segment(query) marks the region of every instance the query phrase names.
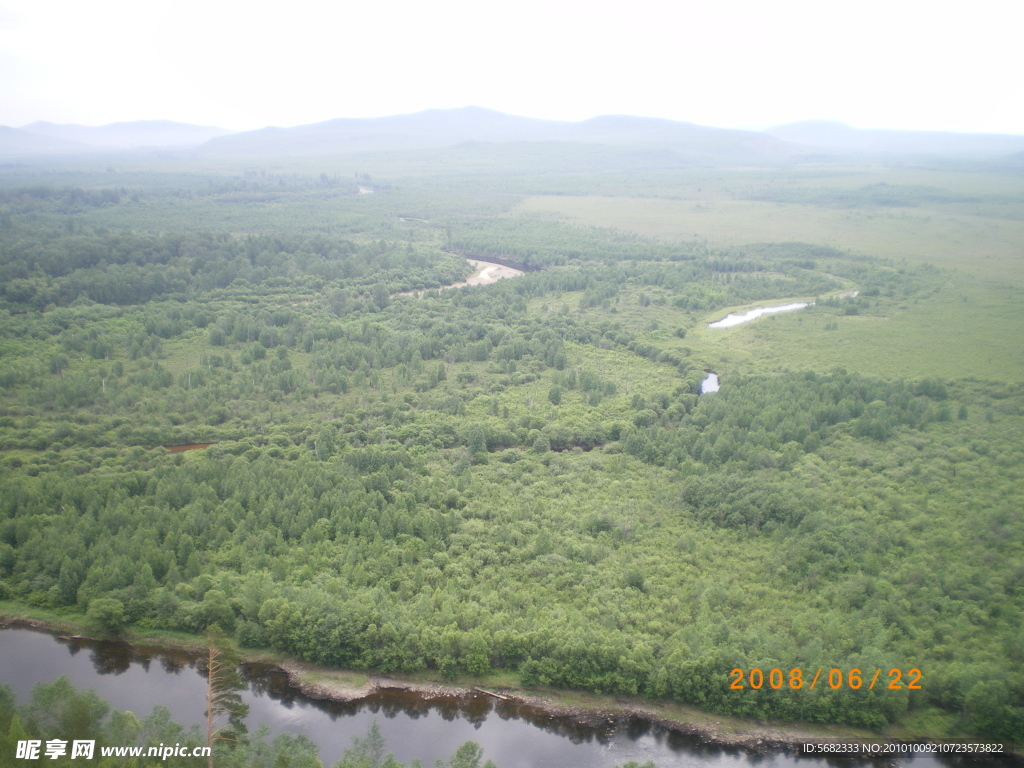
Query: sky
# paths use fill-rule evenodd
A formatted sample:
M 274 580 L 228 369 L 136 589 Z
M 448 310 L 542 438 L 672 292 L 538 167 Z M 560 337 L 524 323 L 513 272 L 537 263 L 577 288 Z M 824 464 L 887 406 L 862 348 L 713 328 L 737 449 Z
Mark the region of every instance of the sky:
M 145 119 L 166 119 L 238 130 L 312 123 L 340 117 L 370 117 L 473 105 L 537 118 L 580 120 L 601 114 L 635 114 L 726 127 L 764 127 L 807 119 L 841 120 L 857 127 L 1024 133 L 1024 82 L 1019 33 L 1024 26 L 1024 3 L 1007 0 L 927 0 L 657 0 L 514 0 L 291 0 L 267 4 L 200 0 L 0 0 L 0 125 L 21 126 L 37 120 L 90 125 Z

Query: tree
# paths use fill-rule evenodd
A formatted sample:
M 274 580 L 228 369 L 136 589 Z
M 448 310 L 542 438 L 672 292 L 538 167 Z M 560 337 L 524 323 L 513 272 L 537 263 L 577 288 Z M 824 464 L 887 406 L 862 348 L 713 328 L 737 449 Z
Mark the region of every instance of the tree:
M 385 743 L 378 724 L 375 719 L 365 737 L 352 737 L 352 747 L 346 750 L 342 759 L 337 766 L 341 768 L 378 768 L 382 765 L 385 755 Z
M 1002 680 L 987 680 L 976 683 L 966 695 L 964 709 L 967 716 L 971 733 L 984 738 L 1011 740 L 1021 733 L 1020 728 L 1024 723 L 1024 711 L 1017 707 L 1013 707 L 1010 689 Z
M 241 700 L 239 692 L 244 686 L 237 673 L 237 655 L 227 642 L 222 630 L 216 625 L 212 625 L 207 632 L 208 645 L 206 658 L 207 688 L 206 698 L 207 744 L 210 748 L 208 767 L 213 767 L 213 745 L 219 740 L 235 745 L 242 740 L 247 730 L 244 721 L 249 709 Z
M 438 765 L 444 768 L 496 768 L 495 764 L 489 760 L 485 763 L 481 763 L 483 756 L 483 750 L 479 745 L 472 741 L 468 741 L 461 745 L 449 761 L 443 764 L 438 761 Z
M 561 387 L 557 386 L 553 386 L 549 391 L 548 396 L 550 402 L 554 405 L 560 405 L 562 400 L 562 391 Z
M 114 634 L 120 634 L 126 623 L 125 608 L 121 601 L 110 598 L 98 598 L 91 601 L 87 610 L 87 617 L 96 622 L 105 630 Z

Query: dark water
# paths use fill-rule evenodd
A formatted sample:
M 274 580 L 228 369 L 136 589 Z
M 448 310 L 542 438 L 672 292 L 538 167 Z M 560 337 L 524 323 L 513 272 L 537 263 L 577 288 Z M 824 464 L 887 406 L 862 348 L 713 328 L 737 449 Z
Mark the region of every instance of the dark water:
M 242 697 L 251 706 L 247 722 L 251 733 L 265 723 L 273 733 L 304 733 L 318 744 L 325 767 L 340 758 L 354 736 L 363 736 L 376 720 L 390 750 L 401 763 L 420 758 L 427 767 L 439 758 L 446 759 L 465 741 L 476 741 L 500 768 L 606 768 L 632 761 L 652 761 L 661 767 L 690 766 L 694 768 L 739 768 L 756 764 L 769 768 L 824 768 L 826 762 L 792 758 L 780 753 L 763 755 L 703 744 L 695 739 L 639 719 L 588 727 L 515 702 L 502 702 L 482 694 L 464 697 L 428 697 L 400 690 L 382 690 L 358 702 L 344 703 L 313 701 L 288 686 L 283 672 L 254 664 L 243 670 L 249 686 Z M 78 688 L 92 688 L 116 709 L 129 710 L 144 718 L 159 703 L 170 708 L 173 719 L 187 726 L 203 721 L 205 680 L 187 653 L 133 648 L 123 644 L 61 639 L 25 628 L 0 630 L 0 682 L 12 687 L 19 703 L 26 703 L 35 684 L 64 675 Z M 907 762 L 914 768 L 935 768 L 939 764 L 928 757 Z M 988 761 L 990 768 L 1005 765 L 1000 761 Z

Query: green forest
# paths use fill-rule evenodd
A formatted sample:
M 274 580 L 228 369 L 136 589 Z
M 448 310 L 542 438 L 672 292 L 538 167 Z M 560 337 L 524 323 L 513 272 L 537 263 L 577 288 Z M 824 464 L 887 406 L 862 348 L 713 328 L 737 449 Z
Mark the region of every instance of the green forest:
M 956 195 L 956 172 L 890 169 L 621 170 L 583 173 L 537 150 L 495 169 L 477 146 L 458 152 L 211 166 L 190 162 L 61 167 L 12 165 L 0 171 L 0 598 L 7 610 L 26 605 L 87 616 L 107 633 L 156 628 L 201 634 L 216 624 L 238 644 L 332 667 L 631 696 L 752 719 L 837 724 L 918 735 L 1014 739 L 1024 732 L 1024 370 L 1020 253 L 956 263 L 944 246 L 884 250 L 827 233 L 818 239 L 718 238 L 621 216 L 605 225 L 587 219 L 578 200 L 778 207 L 779 217 L 843 214 L 867 232 L 900 216 L 977 217 L 979 227 L 1020 220 L 1024 192 Z M 790 686 L 792 670 L 881 673 L 884 685 Z M 706 324 L 746 308 L 800 300 L 814 305 L 719 332 Z M 497 260 L 524 273 L 490 284 L 444 289 L 474 272 L 466 257 Z M 729 687 L 736 668 L 764 670 L 764 686 Z M 720 392 L 700 394 L 709 370 L 720 375 Z M 767 684 L 772 668 L 785 671 L 785 685 Z M 107 728 L 157 728 L 113 719 Z

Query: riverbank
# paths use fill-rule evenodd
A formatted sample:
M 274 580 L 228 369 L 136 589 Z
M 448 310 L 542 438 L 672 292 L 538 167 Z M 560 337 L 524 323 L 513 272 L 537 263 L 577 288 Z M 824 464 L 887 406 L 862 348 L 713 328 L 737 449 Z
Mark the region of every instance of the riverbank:
M 879 735 L 838 726 L 759 722 L 714 715 L 673 703 L 554 689 L 519 688 L 511 676 L 474 679 L 466 677 L 447 682 L 426 674 L 398 677 L 331 669 L 293 660 L 267 650 L 240 649 L 243 664 L 271 665 L 286 674 L 289 686 L 307 698 L 327 702 L 356 702 L 382 691 L 402 691 L 418 695 L 424 699 L 491 697 L 507 715 L 527 711 L 593 728 L 623 725 L 636 718 L 672 730 L 707 745 L 733 747 L 759 753 L 778 751 L 793 753 L 798 745 L 809 740 L 832 739 L 877 739 Z M 9 602 L 0 602 L 0 628 L 22 628 L 45 632 L 67 640 L 119 641 L 143 652 L 185 652 L 199 657 L 207 645 L 204 637 L 182 633 L 155 631 L 130 631 L 115 639 L 99 630 L 80 614 L 62 615 Z
M 352 674 L 289 660 L 277 664 L 288 676 L 290 684 L 309 698 L 326 701 L 349 702 L 358 701 L 380 691 L 399 690 L 414 693 L 426 699 L 448 697 L 491 696 L 510 708 L 532 708 L 553 718 L 570 720 L 584 726 L 596 728 L 612 725 L 621 725 L 632 719 L 638 718 L 688 736 L 709 745 L 738 748 L 759 753 L 780 751 L 794 754 L 802 742 L 826 739 L 878 739 L 878 734 L 837 726 L 759 722 L 708 714 L 676 704 L 553 689 L 527 689 L 508 686 L 487 685 L 487 680 L 472 682 L 457 680 L 453 683 L 372 675 L 368 675 L 362 684 L 353 684 Z

